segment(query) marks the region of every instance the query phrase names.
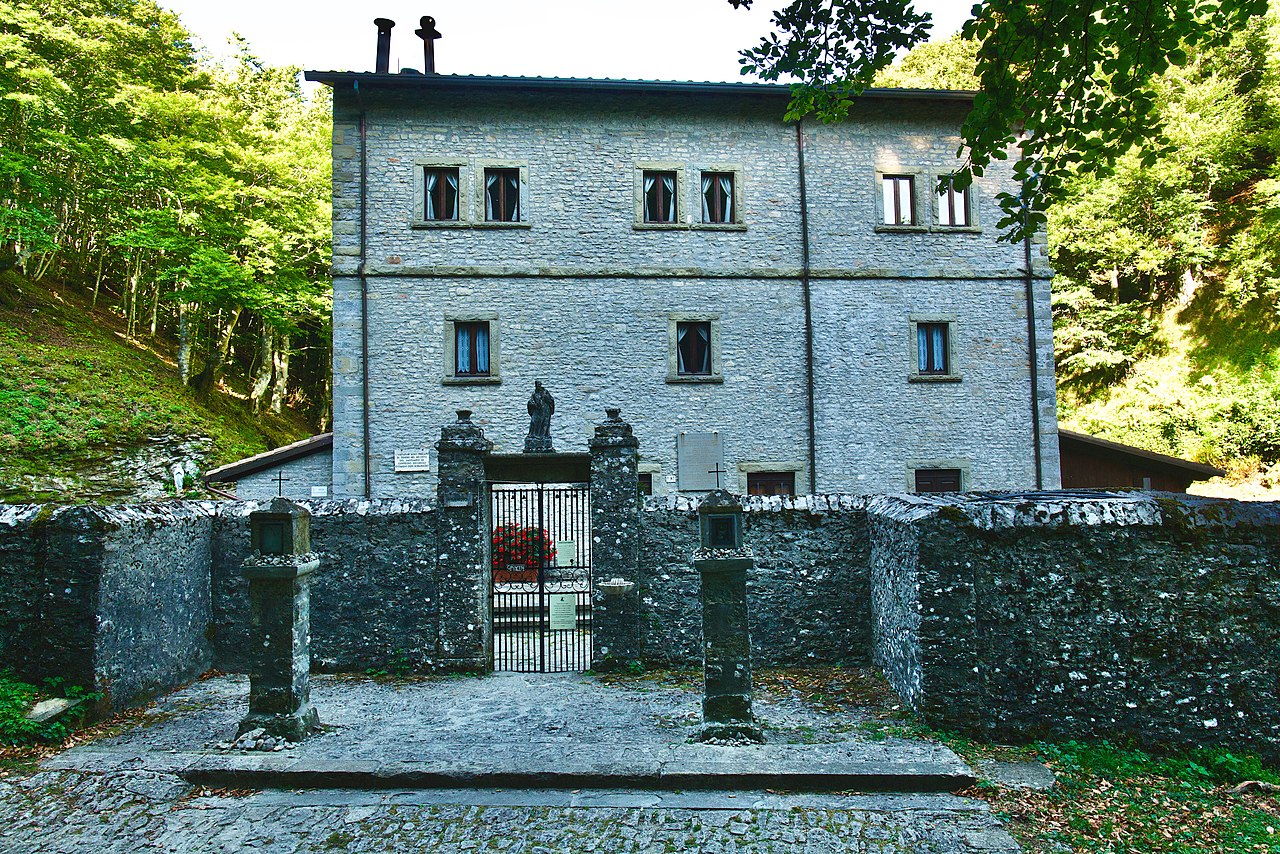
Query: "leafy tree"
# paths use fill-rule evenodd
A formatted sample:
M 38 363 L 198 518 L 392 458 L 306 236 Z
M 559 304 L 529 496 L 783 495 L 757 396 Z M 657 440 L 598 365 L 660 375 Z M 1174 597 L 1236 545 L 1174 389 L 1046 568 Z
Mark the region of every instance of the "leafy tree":
M 961 34 L 978 44 L 975 73 L 980 91 L 961 133 L 966 165 L 955 178 L 962 187 L 996 161 L 1015 154 L 1014 174 L 1023 190 L 998 197 L 1005 216 L 998 224 L 1012 240 L 1043 226 L 1050 201 L 1060 198 L 1080 172 L 1103 174 L 1138 142 L 1149 166 L 1168 142 L 1154 116 L 1157 96 L 1152 80 L 1169 69 L 1187 65 L 1189 48 L 1205 50 L 1225 45 L 1252 18 L 1268 11 L 1265 0 L 979 0 Z M 787 116 L 793 120 L 812 113 L 824 122 L 839 121 L 847 115 L 853 97 L 892 63 L 895 52 L 926 40 L 931 16 L 915 11 L 911 0 L 795 0 L 773 14 L 774 31 L 756 47 L 743 51 L 742 70 L 768 79 L 797 78 Z M 749 7 L 754 0 L 728 0 L 734 7 Z

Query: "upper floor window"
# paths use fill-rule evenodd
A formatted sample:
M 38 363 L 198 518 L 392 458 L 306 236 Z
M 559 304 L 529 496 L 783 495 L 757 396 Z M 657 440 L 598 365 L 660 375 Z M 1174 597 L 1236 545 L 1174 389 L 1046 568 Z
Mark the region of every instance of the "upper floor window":
M 425 167 L 424 172 L 424 195 L 423 218 L 429 221 L 452 221 L 458 219 L 459 183 L 459 169 L 455 167 Z
M 914 177 L 910 175 L 885 175 L 882 179 L 884 225 L 914 225 L 916 221 L 914 206 Z
M 516 168 L 488 168 L 484 170 L 485 217 L 486 221 L 499 222 L 520 222 L 520 170 Z
M 643 187 L 644 223 L 675 223 L 677 215 L 676 197 L 677 185 L 677 173 L 673 171 L 654 171 L 644 170 L 643 175 Z
M 712 373 L 711 323 L 707 321 L 684 321 L 676 323 L 676 339 L 677 373 L 682 376 L 706 376 Z
M 938 199 L 938 225 L 946 227 L 966 227 L 971 225 L 968 188 L 958 189 L 949 183 L 940 191 Z
M 490 326 L 488 321 L 460 321 L 454 323 L 455 337 L 455 375 L 459 377 L 482 377 L 490 375 Z
M 702 223 L 724 224 L 734 222 L 735 211 L 733 206 L 734 192 L 734 174 L 730 172 L 702 172 L 701 177 L 702 215 Z
M 944 322 L 921 322 L 916 325 L 917 339 L 918 374 L 923 375 L 945 375 L 949 373 L 949 324 Z

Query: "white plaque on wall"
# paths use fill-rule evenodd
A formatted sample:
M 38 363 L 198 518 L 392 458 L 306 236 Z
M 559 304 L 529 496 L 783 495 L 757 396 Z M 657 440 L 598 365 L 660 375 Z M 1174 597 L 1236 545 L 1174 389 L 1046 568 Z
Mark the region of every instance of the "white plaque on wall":
M 549 594 L 549 629 L 553 631 L 572 630 L 577 628 L 577 594 L 571 593 Z
M 394 471 L 398 473 L 403 472 L 430 472 L 430 449 L 408 450 L 401 450 L 397 449 L 394 453 Z
M 310 486 L 310 496 L 313 498 L 324 498 L 328 497 L 328 486 Z
M 576 565 L 577 561 L 577 556 L 576 541 L 572 540 L 559 540 L 555 542 L 556 556 L 556 566 L 563 567 Z

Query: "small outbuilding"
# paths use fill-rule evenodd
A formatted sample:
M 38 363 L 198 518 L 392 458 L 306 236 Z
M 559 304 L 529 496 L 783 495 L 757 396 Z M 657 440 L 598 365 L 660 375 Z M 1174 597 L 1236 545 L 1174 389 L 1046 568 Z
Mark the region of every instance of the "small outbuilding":
M 331 493 L 333 433 L 322 433 L 209 471 L 202 476 L 204 484 L 230 486 L 230 494 L 239 499 L 255 499 L 281 496 L 292 499 L 327 498 Z
M 1185 493 L 1191 483 L 1227 474 L 1221 469 L 1059 428 L 1058 432 L 1061 461 L 1062 488 L 1066 489 L 1113 488 L 1132 488 Z

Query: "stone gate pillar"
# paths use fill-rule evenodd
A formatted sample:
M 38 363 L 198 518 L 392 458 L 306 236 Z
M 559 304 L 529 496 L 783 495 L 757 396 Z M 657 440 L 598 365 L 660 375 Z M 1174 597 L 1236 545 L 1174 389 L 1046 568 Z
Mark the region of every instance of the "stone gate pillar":
M 596 670 L 613 669 L 642 659 L 642 645 L 638 577 L 639 549 L 639 514 L 638 441 L 629 425 L 620 418 L 620 409 L 606 409 L 607 419 L 595 428 L 595 434 L 590 441 L 591 471 L 591 505 L 593 597 L 592 667 Z
M 488 554 L 488 502 L 486 493 L 485 456 L 493 447 L 480 427 L 472 423 L 470 410 L 458 410 L 458 422 L 443 427 L 437 447 L 438 475 L 437 500 L 437 600 L 439 604 L 439 624 L 437 642 L 437 665 L 443 669 L 454 671 L 487 672 L 491 660 L 490 593 Z

